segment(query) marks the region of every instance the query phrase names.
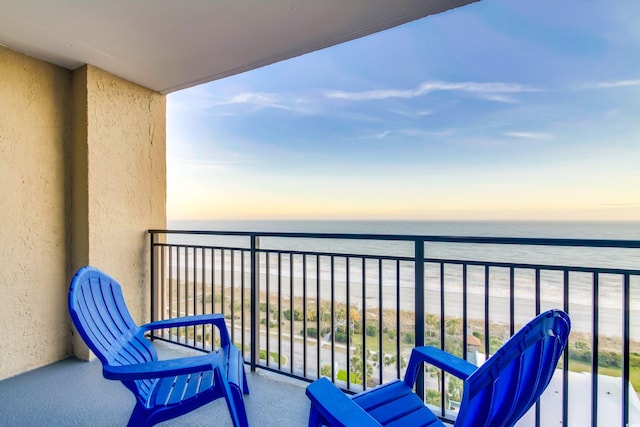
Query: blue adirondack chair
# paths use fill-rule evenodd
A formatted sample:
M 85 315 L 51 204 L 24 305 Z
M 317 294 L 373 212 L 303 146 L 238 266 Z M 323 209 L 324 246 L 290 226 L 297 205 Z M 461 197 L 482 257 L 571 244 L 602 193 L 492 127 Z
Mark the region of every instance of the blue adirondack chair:
M 91 267 L 84 267 L 77 272 L 71 282 L 68 301 L 70 314 L 74 324 L 85 342 L 102 362 L 104 378 L 119 380 L 135 395 L 136 403 L 129 421 L 128 426 L 149 426 L 184 414 L 218 398 L 224 397 L 234 426 L 246 427 L 248 423 L 242 395 L 249 393 L 242 356 L 238 349 L 232 345 L 223 316 L 218 314 L 191 316 L 160 321 L 138 326 L 133 320 L 125 304 L 120 284 L 101 271 Z M 209 324 L 217 327 L 220 335 L 220 349 L 203 355 L 167 360 L 159 360 L 154 348 L 144 335 L 149 330 L 198 325 Z
M 454 427 L 492 427 L 513 426 L 539 398 L 550 381 L 566 344 L 570 330 L 570 320 L 566 313 L 558 310 L 551 310 L 539 315 L 520 330 L 479 368 L 460 358 L 433 347 L 418 347 L 413 349 L 404 380 L 395 380 L 348 398 L 326 378 L 322 378 L 309 385 L 306 392 L 311 401 L 309 426 L 327 425 L 332 426 L 445 426 L 412 390 L 418 371 L 425 362 L 464 380 L 462 401 Z

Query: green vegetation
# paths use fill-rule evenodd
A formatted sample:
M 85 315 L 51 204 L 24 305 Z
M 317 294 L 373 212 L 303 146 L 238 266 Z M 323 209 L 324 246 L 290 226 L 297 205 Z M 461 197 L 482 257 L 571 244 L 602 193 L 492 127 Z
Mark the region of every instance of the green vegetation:
M 335 334 L 334 332 L 335 338 L 335 342 L 342 343 L 346 343 L 347 341 L 347 334 L 345 328 L 342 326 L 335 328 Z
M 269 328 L 276 328 L 278 324 L 274 322 L 270 321 L 269 322 Z M 262 325 L 266 325 L 267 323 L 267 319 L 265 318 L 261 318 L 260 320 L 260 324 Z
M 408 332 L 404 334 L 403 335 L 402 342 L 406 344 L 413 345 L 415 342 L 415 334 L 412 332 Z
M 441 400 L 442 396 L 441 392 L 436 390 L 431 389 L 427 389 L 425 395 L 425 399 L 427 404 L 435 405 L 438 406 L 441 404 Z
M 373 323 L 368 323 L 365 329 L 365 334 L 369 337 L 377 337 L 378 335 L 378 329 L 377 325 Z
M 286 359 L 284 356 L 280 356 L 277 352 L 269 352 L 270 358 L 276 362 L 277 364 L 279 359 L 281 364 L 286 364 Z M 266 361 L 266 350 L 260 350 L 259 354 L 259 358 Z
M 339 380 L 347 382 L 347 374 L 345 370 L 340 369 L 337 373 L 336 375 L 336 379 Z M 357 383 L 355 374 L 352 372 L 350 376 L 350 382 L 355 384 L 356 383 Z
M 333 326 L 333 341 L 344 346 L 349 338 L 351 346 L 357 346 L 358 350 L 350 353 L 351 383 L 361 383 L 365 368 L 367 378 L 371 378 L 370 370 L 381 363 L 387 366 L 395 366 L 398 341 L 403 350 L 413 347 L 417 341 L 413 330 L 415 315 L 411 312 L 401 312 L 399 330 L 396 321 L 396 312 L 390 309 L 381 314 L 375 309 L 367 308 L 366 321 L 362 318 L 363 312 L 356 306 L 347 307 L 345 303 L 321 303 L 318 307 L 314 300 L 307 301 L 307 311 L 302 311 L 301 298 L 294 301 L 282 301 L 288 309 L 278 312 L 276 301 L 270 301 L 268 308 L 266 302 L 260 302 L 259 309 L 262 314 L 259 324 L 268 325 L 268 329 L 277 328 L 279 319 L 287 332 L 293 323 L 298 335 L 316 339 L 330 334 Z M 445 350 L 460 357 L 463 353 L 463 319 L 450 317 L 442 319 L 438 314 L 426 313 L 424 344 L 440 347 L 444 341 Z M 622 375 L 623 360 L 620 339 L 613 337 L 601 337 L 598 358 L 598 370 L 600 374 L 618 377 Z M 569 370 L 577 372 L 591 372 L 592 356 L 591 338 L 586 334 L 573 333 L 567 349 L 570 361 Z M 230 319 L 233 312 L 237 320 L 243 306 L 249 314 L 250 299 L 241 300 L 239 292 L 235 294 L 235 301 L 231 304 L 231 292 L 223 299 L 217 291 L 214 299 L 211 293 L 199 296 L 200 300 L 208 304 L 215 312 L 224 312 L 226 318 Z M 183 340 L 192 340 L 212 346 L 212 341 L 218 342 L 217 334 L 209 328 L 182 327 L 169 332 Z M 498 350 L 509 336 L 508 325 L 491 324 L 488 340 L 490 354 Z M 483 352 L 487 341 L 484 322 L 471 319 L 466 326 L 471 336 L 479 340 L 479 346 L 468 349 Z M 640 392 L 640 351 L 629 354 L 630 381 L 636 391 Z M 457 385 L 449 381 L 445 398 L 456 401 Z M 428 397 L 439 403 L 441 394 L 439 390 Z M 366 363 L 361 362 L 363 344 L 367 350 Z M 320 373 L 330 375 L 331 368 L 323 366 Z M 342 370 L 338 378 L 346 380 L 346 373 Z M 444 337 L 441 336 L 441 321 L 444 321 Z M 305 320 L 309 322 L 305 330 L 302 326 Z M 276 360 L 279 356 L 275 353 L 270 354 Z M 637 348 L 638 342 L 633 342 L 631 346 Z M 407 362 L 401 358 L 401 365 Z
M 294 308 L 293 315 L 293 320 L 296 321 L 303 321 L 304 317 L 302 311 L 295 309 Z M 291 321 L 291 310 L 288 309 L 283 311 L 283 316 L 287 321 Z M 309 320 L 311 319 L 306 319 Z
M 460 402 L 462 398 L 463 386 L 463 381 L 455 376 L 449 375 L 448 385 L 447 390 L 447 396 L 448 400 L 452 400 L 455 401 Z
M 395 340 L 396 336 L 396 331 L 393 329 L 385 328 L 383 331 L 384 334 L 386 334 L 387 340 L 392 341 L 390 340 Z
M 320 374 L 321 376 L 325 376 L 326 377 L 331 378 L 331 366 L 329 365 L 322 365 L 321 367 Z M 345 372 L 345 376 L 346 378 L 346 374 Z
M 569 370 L 575 372 L 592 372 L 592 351 L 588 343 L 578 340 L 568 345 L 569 357 Z M 621 378 L 623 365 L 622 354 L 606 350 L 599 352 L 598 359 L 598 374 Z M 630 381 L 635 391 L 640 393 L 640 353 L 634 352 L 630 354 L 629 364 L 630 368 Z

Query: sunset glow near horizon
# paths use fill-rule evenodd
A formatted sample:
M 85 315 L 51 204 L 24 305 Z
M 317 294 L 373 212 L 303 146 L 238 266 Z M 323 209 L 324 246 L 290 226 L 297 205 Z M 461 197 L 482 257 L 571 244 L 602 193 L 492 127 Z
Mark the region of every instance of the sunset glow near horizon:
M 640 25 L 640 1 L 483 0 L 477 3 L 307 55 L 171 94 L 167 98 L 167 214 L 169 219 L 343 219 L 596 220 L 640 220 Z

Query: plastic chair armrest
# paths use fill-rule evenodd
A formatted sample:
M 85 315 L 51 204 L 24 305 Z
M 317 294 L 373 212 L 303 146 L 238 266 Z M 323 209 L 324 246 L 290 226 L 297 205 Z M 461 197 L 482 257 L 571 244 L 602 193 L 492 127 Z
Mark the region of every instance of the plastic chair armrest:
M 306 394 L 311 401 L 311 405 L 315 408 L 328 423 L 332 427 L 377 427 L 382 426 L 362 408 L 346 395 L 326 378 L 321 378 L 308 386 L 306 390 Z
M 215 369 L 220 363 L 220 356 L 216 353 L 210 353 L 201 355 L 181 358 L 118 366 L 105 364 L 103 367 L 103 374 L 105 378 L 116 380 L 136 380 L 176 376 L 196 372 L 209 371 Z
M 414 386 L 415 381 L 418 370 L 422 363 L 428 363 L 449 373 L 463 380 L 469 377 L 478 367 L 456 356 L 435 347 L 427 346 L 414 348 L 411 354 L 404 381 L 410 387 Z
M 220 341 L 221 347 L 225 347 L 231 344 L 230 337 L 224 317 L 222 314 L 209 314 L 205 315 L 199 315 L 180 317 L 153 322 L 142 325 L 140 329 L 144 332 L 152 330 L 205 324 L 212 324 L 218 328 L 220 335 Z

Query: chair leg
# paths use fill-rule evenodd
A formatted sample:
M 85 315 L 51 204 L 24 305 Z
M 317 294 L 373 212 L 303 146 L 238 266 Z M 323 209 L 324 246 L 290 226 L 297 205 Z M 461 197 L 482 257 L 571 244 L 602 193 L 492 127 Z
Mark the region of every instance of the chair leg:
M 247 376 L 243 366 L 242 372 L 243 382 L 243 390 L 245 395 L 249 395 L 250 393 L 247 380 Z
M 128 422 L 127 427 L 140 427 L 147 426 L 148 424 L 150 413 L 146 408 L 138 403 L 137 402 Z
M 214 369 L 215 381 L 222 386 L 225 399 L 229 412 L 234 427 L 248 427 L 248 422 L 243 400 L 242 399 L 242 394 L 237 387 L 230 387 L 229 383 L 224 375 L 221 373 L 219 368 Z M 240 396 L 236 399 L 236 395 Z M 234 390 L 237 390 L 234 395 Z
M 312 405 L 311 405 L 309 417 L 309 420 L 308 427 L 319 427 L 323 425 L 319 411 Z
M 230 385 L 231 394 L 237 413 L 240 424 L 239 426 L 248 427 L 248 420 L 242 392 L 240 388 L 234 385 Z M 248 386 L 247 388 L 245 384 L 245 394 L 249 394 Z

